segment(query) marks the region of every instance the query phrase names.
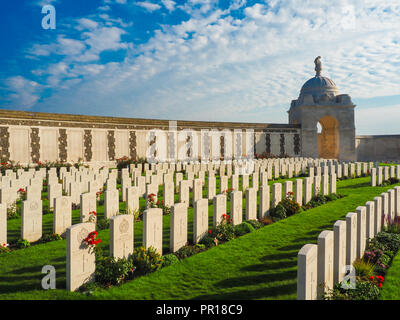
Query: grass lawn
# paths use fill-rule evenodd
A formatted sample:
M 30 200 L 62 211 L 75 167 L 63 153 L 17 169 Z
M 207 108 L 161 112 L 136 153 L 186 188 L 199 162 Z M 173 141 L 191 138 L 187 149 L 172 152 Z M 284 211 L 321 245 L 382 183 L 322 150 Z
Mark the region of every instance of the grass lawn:
M 383 300 L 400 300 L 400 254 L 397 254 L 394 258 L 391 266 L 388 271 L 386 275 L 385 280 L 382 291 L 381 292 L 380 299 Z
M 297 253 L 305 243 L 317 243 L 317 236 L 323 230 L 331 230 L 335 221 L 344 218 L 348 212 L 355 211 L 356 207 L 361 205 L 394 186 L 378 187 L 370 187 L 370 177 L 338 181 L 338 192 L 347 197 L 301 213 L 184 260 L 177 264 L 111 289 L 95 291 L 90 297 L 80 293 L 70 293 L 65 291 L 65 241 L 58 241 L 38 245 L 0 256 L 0 299 L 296 299 Z M 55 266 L 57 273 L 57 290 L 45 291 L 41 289 L 41 268 L 47 264 Z M 163 216 L 164 250 L 168 249 L 170 216 Z M 135 247 L 141 244 L 142 223 L 135 223 Z M 102 247 L 107 250 L 109 243 L 109 230 L 99 231 L 99 236 L 102 240 Z M 189 208 L 189 238 L 191 237 L 193 210 Z M 212 223 L 212 206 L 209 207 L 210 221 Z M 44 221 L 46 216 L 52 221 L 52 215 L 46 215 Z

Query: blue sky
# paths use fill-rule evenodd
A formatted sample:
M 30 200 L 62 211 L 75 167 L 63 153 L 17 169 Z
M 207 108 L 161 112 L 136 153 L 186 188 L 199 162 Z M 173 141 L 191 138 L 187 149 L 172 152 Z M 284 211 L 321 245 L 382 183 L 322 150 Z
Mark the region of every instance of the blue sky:
M 141 1 L 125 0 L 17 0 L 3 2 L 0 19 L 2 49 L 0 53 L 0 108 L 65 113 L 148 118 L 287 123 L 287 113 L 291 100 L 297 98 L 302 84 L 314 75 L 314 58 L 321 54 L 323 63 L 322 74 L 334 80 L 342 93 L 350 94 L 356 106 L 356 134 L 400 134 L 400 0 L 352 0 L 273 0 L 269 1 L 223 0 L 145 0 Z M 56 10 L 56 30 L 43 30 L 41 9 L 44 4 L 52 4 Z

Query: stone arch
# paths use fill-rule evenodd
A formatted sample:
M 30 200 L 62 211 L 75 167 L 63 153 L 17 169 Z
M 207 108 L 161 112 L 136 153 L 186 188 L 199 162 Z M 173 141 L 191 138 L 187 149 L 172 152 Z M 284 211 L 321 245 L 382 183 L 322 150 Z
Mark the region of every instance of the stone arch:
M 321 126 L 321 133 L 317 133 L 318 141 L 318 153 L 320 158 L 331 159 L 339 159 L 339 122 L 335 117 L 331 116 L 324 116 L 318 121 Z

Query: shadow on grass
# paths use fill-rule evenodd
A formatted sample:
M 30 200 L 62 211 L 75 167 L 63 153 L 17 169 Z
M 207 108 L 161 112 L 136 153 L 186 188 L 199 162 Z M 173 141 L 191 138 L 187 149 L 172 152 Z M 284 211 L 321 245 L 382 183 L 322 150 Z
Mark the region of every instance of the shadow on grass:
M 276 281 L 283 281 L 287 280 L 296 279 L 297 274 L 297 270 L 291 270 L 286 272 L 274 273 L 268 273 L 246 276 L 241 277 L 229 278 L 225 279 L 219 282 L 214 285 L 215 287 L 224 288 L 230 288 L 241 287 L 245 286 L 258 285 L 262 283 L 270 284 Z
M 371 186 L 370 182 L 363 182 L 365 183 L 354 184 L 356 185 L 341 186 L 340 189 L 351 189 L 363 187 L 369 187 Z
M 0 294 L 7 293 L 16 293 L 35 290 L 43 290 L 41 283 L 44 276 L 46 275 L 41 273 L 43 265 L 37 265 L 28 267 L 13 270 L 7 273 L 7 276 L 0 276 Z M 60 259 L 58 258 L 48 262 L 48 264 L 54 266 L 56 270 L 56 288 L 66 288 L 66 282 L 65 259 Z M 65 260 L 61 262 L 56 262 L 57 260 Z
M 227 292 L 229 293 L 220 292 L 215 294 L 211 294 L 200 295 L 193 298 L 195 300 L 233 300 L 256 299 L 261 299 L 266 297 L 279 295 L 290 294 L 296 292 L 297 287 L 297 283 L 296 282 L 292 283 L 283 285 L 279 285 L 271 287 L 260 288 L 253 290 L 246 289 L 233 292 Z

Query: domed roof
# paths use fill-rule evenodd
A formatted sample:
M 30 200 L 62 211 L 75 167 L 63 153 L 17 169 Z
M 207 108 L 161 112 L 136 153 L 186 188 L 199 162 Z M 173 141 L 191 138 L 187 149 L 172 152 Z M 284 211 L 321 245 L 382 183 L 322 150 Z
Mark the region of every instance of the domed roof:
M 301 89 L 300 94 L 297 100 L 292 100 L 291 105 L 291 109 L 296 107 L 306 105 L 304 106 L 319 105 L 323 106 L 340 105 L 353 105 L 351 98 L 348 94 L 339 94 L 339 90 L 334 81 L 326 77 L 321 76 L 322 66 L 321 60 L 321 56 L 318 56 L 314 61 L 316 74 L 314 77 L 305 82 Z
M 310 94 L 314 96 L 314 97 L 319 96 L 320 96 L 324 94 L 332 95 L 330 94 L 336 95 L 340 92 L 339 91 L 335 83 L 330 79 L 329 78 L 318 75 L 316 75 L 316 76 L 310 79 L 302 86 L 300 94 L 301 96 L 306 94 Z

